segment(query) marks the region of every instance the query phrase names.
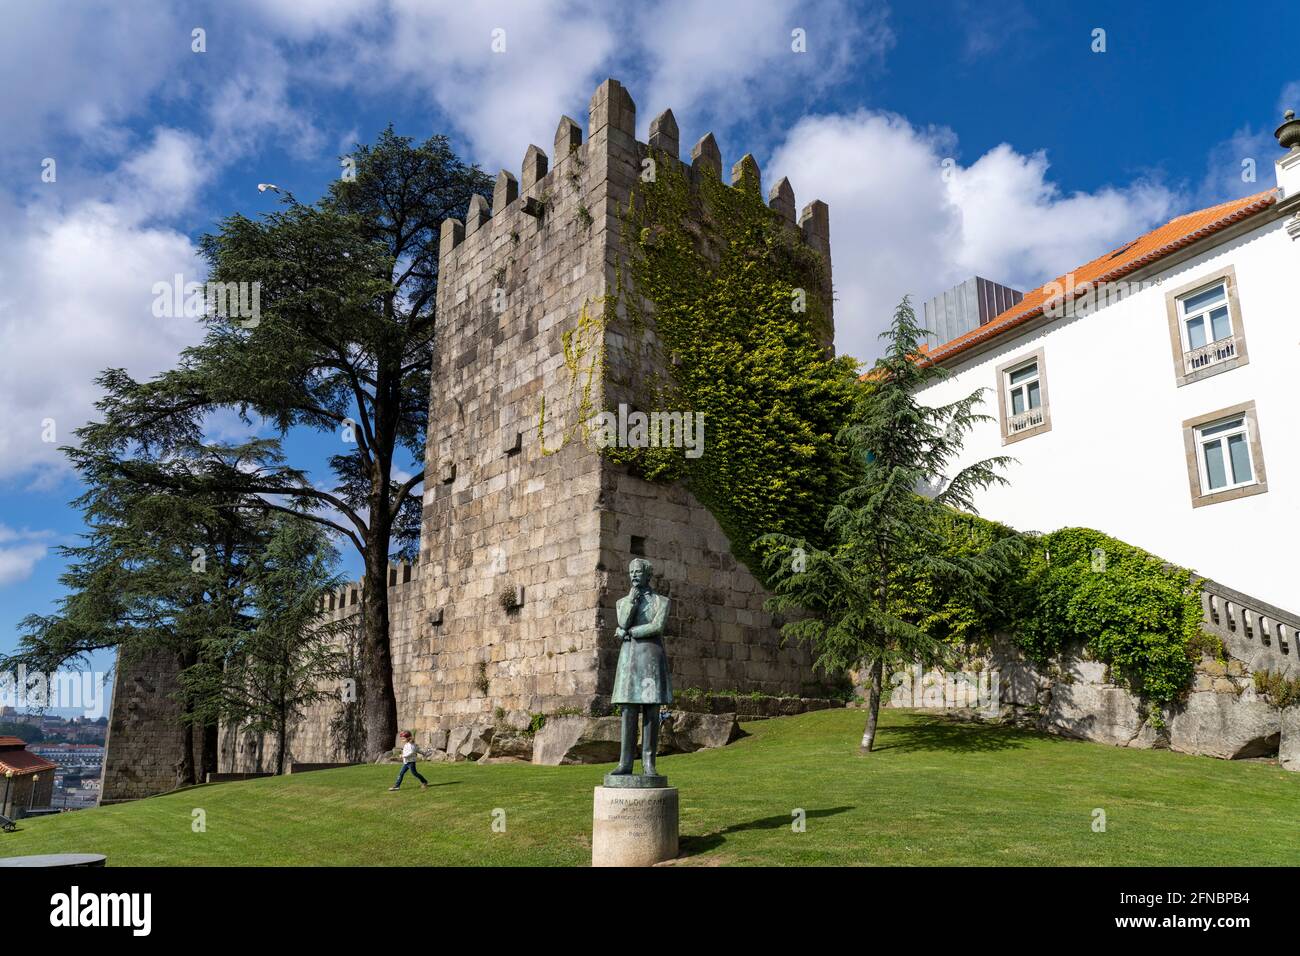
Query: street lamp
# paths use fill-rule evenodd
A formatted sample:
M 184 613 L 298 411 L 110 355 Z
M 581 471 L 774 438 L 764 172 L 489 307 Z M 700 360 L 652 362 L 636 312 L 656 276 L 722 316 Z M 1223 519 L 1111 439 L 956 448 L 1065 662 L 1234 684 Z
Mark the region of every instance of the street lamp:
M 0 802 L 0 815 L 6 815 L 4 812 L 8 807 L 10 787 L 13 775 L 13 770 L 5 770 L 6 783 L 4 800 Z
M 29 794 L 29 812 L 33 809 L 34 803 L 34 799 L 36 791 L 40 778 L 40 774 L 34 774 L 32 777 L 31 788 Z

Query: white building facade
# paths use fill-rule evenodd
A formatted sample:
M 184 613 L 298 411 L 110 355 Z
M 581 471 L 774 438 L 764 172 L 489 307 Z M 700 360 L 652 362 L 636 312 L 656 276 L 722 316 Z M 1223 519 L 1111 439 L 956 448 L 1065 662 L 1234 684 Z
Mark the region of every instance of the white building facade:
M 1021 530 L 1047 531 L 1073 526 L 1095 528 L 1282 609 L 1300 611 L 1300 356 L 1300 144 L 1300 121 L 1291 120 L 1291 133 L 1278 139 L 1293 149 L 1277 162 L 1278 189 L 1185 215 L 1033 292 L 990 322 L 926 353 L 949 373 L 921 391 L 920 400 L 933 407 L 985 389 L 984 412 L 994 417 L 967 437 L 961 464 L 1004 454 L 1016 459 L 1004 471 L 1011 484 L 987 490 L 975 501 L 981 514 Z

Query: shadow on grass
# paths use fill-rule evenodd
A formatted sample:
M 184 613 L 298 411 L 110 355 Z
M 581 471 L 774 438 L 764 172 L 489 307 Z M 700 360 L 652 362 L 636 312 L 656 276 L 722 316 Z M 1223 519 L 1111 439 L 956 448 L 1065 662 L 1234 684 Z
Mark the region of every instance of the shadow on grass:
M 427 785 L 427 789 L 433 789 L 439 787 L 459 784 L 463 781 L 457 780 L 432 782 Z M 417 781 L 417 785 L 409 788 L 405 786 L 400 787 L 395 791 L 388 787 L 388 792 L 401 792 L 409 789 L 418 791 L 420 788 Z
M 916 714 L 908 724 L 882 728 L 877 738 L 879 742 L 872 752 L 897 751 L 903 753 L 929 751 L 964 752 L 995 752 L 1023 748 L 1028 731 L 1012 727 L 961 720 L 941 715 L 928 715 Z
M 736 824 L 703 835 L 682 837 L 679 842 L 679 858 L 689 857 L 715 849 L 725 843 L 727 834 L 753 830 L 765 830 L 778 829 L 791 826 L 794 819 L 792 813 L 761 818 L 743 823 Z M 855 809 L 849 805 L 825 809 L 805 811 L 805 818 L 810 819 L 827 817 Z

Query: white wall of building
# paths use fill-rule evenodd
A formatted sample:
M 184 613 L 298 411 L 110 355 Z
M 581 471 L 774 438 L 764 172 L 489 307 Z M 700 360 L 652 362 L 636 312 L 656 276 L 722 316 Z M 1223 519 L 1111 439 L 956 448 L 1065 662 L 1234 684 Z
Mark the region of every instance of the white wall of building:
M 946 403 L 985 387 L 984 412 L 994 417 L 967 438 L 962 463 L 1006 453 L 1018 460 L 1005 470 L 1011 486 L 990 489 L 976 500 L 981 514 L 1023 530 L 1049 531 L 1071 526 L 1093 527 L 1281 608 L 1300 612 L 1300 297 L 1300 243 L 1287 236 L 1284 219 L 1276 219 L 1143 279 L 1161 282 L 1087 315 L 1061 317 L 1030 333 L 1006 333 L 997 346 L 973 356 L 955 358 L 949 377 L 925 388 L 918 397 L 928 406 Z M 1178 387 L 1169 340 L 1165 294 L 1229 264 L 1235 268 L 1249 364 Z M 1268 492 L 1193 508 L 1186 465 L 1182 423 L 1189 418 L 1252 400 L 1256 403 Z M 1043 348 L 1052 430 L 1003 446 L 998 413 L 996 368 L 1039 348 Z

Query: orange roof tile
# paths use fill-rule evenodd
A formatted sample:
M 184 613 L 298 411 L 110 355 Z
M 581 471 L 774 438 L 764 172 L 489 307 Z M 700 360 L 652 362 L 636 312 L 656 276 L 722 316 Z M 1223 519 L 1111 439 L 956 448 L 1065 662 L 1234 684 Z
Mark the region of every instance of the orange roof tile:
M 1135 241 L 1121 246 L 1026 294 L 1022 300 L 981 326 L 926 352 L 924 360 L 934 362 L 950 358 L 978 344 L 1014 328 L 1042 314 L 1054 295 L 1059 296 L 1061 289 L 1071 287 L 1066 275 L 1072 275 L 1074 288 L 1080 296 L 1088 286 L 1119 279 L 1201 239 L 1266 209 L 1277 201 L 1276 191 L 1271 189 L 1250 196 L 1226 202 L 1178 217 L 1140 237 Z
M 9 771 L 18 776 L 57 770 L 57 765 L 38 755 L 25 750 L 5 750 L 0 752 L 0 776 Z

